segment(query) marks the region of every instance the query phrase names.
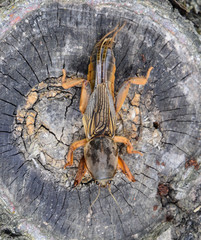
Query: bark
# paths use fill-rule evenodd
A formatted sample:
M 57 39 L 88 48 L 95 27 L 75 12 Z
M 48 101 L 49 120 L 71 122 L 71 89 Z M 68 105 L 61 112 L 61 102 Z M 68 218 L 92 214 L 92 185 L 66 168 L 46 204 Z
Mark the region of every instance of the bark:
M 1 22 L 0 45 L 0 170 L 0 230 L 2 239 L 15 238 L 20 239 L 158 239 L 166 234 L 167 239 L 175 238 L 188 239 L 192 236 L 197 240 L 200 235 L 199 223 L 200 211 L 200 160 L 200 92 L 200 40 L 192 25 L 171 8 L 167 1 L 125 1 L 102 2 L 98 1 L 78 1 L 74 3 L 67 1 L 29 1 L 26 6 L 23 2 L 18 4 L 12 15 Z M 79 110 L 80 87 L 64 90 L 61 86 L 62 67 L 66 69 L 68 76 L 77 76 L 86 78 L 90 55 L 96 42 L 119 23 L 123 24 L 125 20 L 127 24 L 117 37 L 114 49 L 116 61 L 116 76 L 115 91 L 117 92 L 123 82 L 130 77 L 138 75 L 145 75 L 150 66 L 154 67 L 146 86 L 132 86 L 120 113 L 117 125 L 117 134 L 129 138 L 136 149 L 144 153 L 143 157 L 126 153 L 126 147 L 119 144 L 119 154 L 126 162 L 137 181 L 131 184 L 120 171 L 115 175 L 111 190 L 123 211 L 122 214 L 107 189 L 101 189 L 101 195 L 90 210 L 90 206 L 98 192 L 98 188 L 88 175 L 80 185 L 73 190 L 72 185 L 83 150 L 77 150 L 74 155 L 74 164 L 72 168 L 63 169 L 65 158 L 71 143 L 84 138 L 84 133 L 81 114 Z

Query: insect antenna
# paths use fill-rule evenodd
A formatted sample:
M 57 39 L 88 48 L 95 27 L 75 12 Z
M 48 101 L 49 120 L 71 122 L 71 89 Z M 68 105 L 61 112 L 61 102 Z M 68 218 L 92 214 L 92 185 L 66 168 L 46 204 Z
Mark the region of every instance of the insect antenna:
M 115 197 L 114 196 L 111 191 L 111 185 L 108 185 L 108 190 L 110 194 L 114 200 L 116 204 L 119 208 L 121 212 L 122 214 L 123 212 Z
M 98 193 L 96 197 L 90 206 L 91 209 L 92 207 L 99 197 L 100 195 L 100 184 L 99 187 Z

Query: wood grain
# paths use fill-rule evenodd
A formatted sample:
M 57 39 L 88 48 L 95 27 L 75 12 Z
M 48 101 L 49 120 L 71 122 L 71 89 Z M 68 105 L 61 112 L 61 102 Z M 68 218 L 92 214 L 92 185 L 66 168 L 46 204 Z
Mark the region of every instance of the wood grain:
M 200 76 L 199 39 L 190 26 L 176 13 L 171 12 L 169 5 L 160 6 L 160 0 L 152 3 L 140 1 L 123 3 L 119 1 L 112 1 L 107 4 L 101 4 L 98 0 L 90 4 L 54 2 L 49 4 L 45 2 L 36 9 L 27 14 L 15 25 L 1 36 L 0 45 L 0 169 L 1 196 L 6 195 L 15 207 L 15 215 L 19 222 L 17 226 L 23 234 L 27 233 L 38 240 L 41 233 L 47 239 L 141 239 L 146 236 L 153 239 L 169 226 L 169 219 L 179 222 L 187 213 L 191 214 L 199 202 L 193 193 L 198 189 L 200 169 L 185 168 L 186 160 L 195 159 L 200 165 L 200 98 L 201 92 L 199 80 Z M 131 183 L 120 173 L 116 174 L 111 190 L 123 211 L 122 215 L 106 188 L 101 190 L 101 195 L 90 212 L 89 207 L 97 195 L 98 187 L 91 181 L 87 181 L 75 189 L 71 189 L 79 160 L 83 153 L 81 149 L 74 153 L 75 167 L 64 171 L 62 167 L 70 144 L 83 138 L 84 134 L 79 106 L 80 88 L 76 87 L 68 90 L 61 89 L 62 68 L 65 67 L 68 75 L 86 78 L 90 54 L 96 42 L 105 34 L 115 27 L 118 22 L 123 23 L 125 20 L 127 24 L 118 35 L 114 49 L 117 69 L 115 91 L 117 92 L 123 82 L 129 77 L 145 74 L 150 66 L 154 67 L 148 82 L 144 87 L 132 86 L 120 113 L 117 133 L 129 138 L 136 149 L 144 153 L 143 157 L 136 155 L 128 155 L 124 146 L 119 144 L 119 152 L 138 182 Z M 159 194 L 158 187 L 162 184 L 169 187 L 166 195 Z M 39 235 L 30 231 L 25 223 L 29 223 L 31 229 L 38 228 Z M 173 214 L 173 208 L 182 213 Z M 16 230 L 10 229 L 11 234 L 17 234 Z

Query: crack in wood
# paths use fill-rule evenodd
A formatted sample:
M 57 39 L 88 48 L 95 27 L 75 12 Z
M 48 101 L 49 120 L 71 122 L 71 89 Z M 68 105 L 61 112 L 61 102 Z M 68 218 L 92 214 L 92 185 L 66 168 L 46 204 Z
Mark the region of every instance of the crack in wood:
M 180 134 L 188 135 L 190 137 L 196 139 L 194 140 L 198 140 L 198 138 L 194 136 L 184 132 L 178 131 L 171 129 L 163 129 L 163 132 L 172 132 Z
M 27 79 L 20 71 L 19 72 L 17 68 L 16 71 L 24 80 L 25 78 L 25 80 L 28 84 L 30 88 L 34 87 L 30 85 L 29 80 L 30 79 Z
M 49 50 L 47 46 L 47 43 L 44 36 L 43 36 L 38 20 L 38 18 L 35 19 L 39 30 L 43 41 L 45 45 L 47 52 L 50 62 L 50 63 L 52 67 L 52 61 Z
M 36 74 L 32 67 L 28 61 L 20 51 L 14 46 L 10 43 L 8 42 L 5 43 L 13 47 L 16 51 L 23 59 L 29 67 L 36 78 L 37 81 L 40 82 L 37 75 Z
M 15 82 L 19 84 L 19 82 L 10 75 L 2 72 L 1 70 L 0 73 L 4 76 L 8 77 Z
M 17 105 L 11 102 L 4 99 L 0 98 L 0 101 L 7 103 L 15 107 L 17 107 Z
M 164 144 L 165 144 L 169 145 L 174 146 L 183 153 L 187 154 L 185 155 L 188 156 L 190 155 L 182 149 L 177 146 L 176 144 L 163 141 L 161 142 Z

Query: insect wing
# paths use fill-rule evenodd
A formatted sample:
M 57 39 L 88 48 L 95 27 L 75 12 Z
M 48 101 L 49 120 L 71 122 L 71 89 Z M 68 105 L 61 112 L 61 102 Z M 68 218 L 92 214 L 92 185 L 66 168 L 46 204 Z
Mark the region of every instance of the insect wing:
M 109 92 L 105 84 L 99 84 L 92 94 L 91 95 L 87 108 L 83 117 L 83 120 L 85 129 L 85 133 L 88 139 L 90 139 L 96 136 L 103 135 L 113 137 L 115 133 L 116 116 L 115 115 L 114 104 Z

